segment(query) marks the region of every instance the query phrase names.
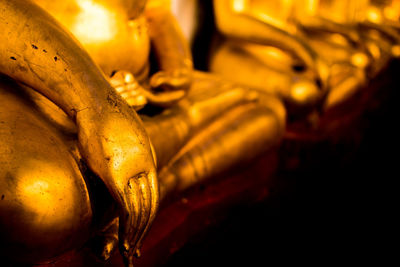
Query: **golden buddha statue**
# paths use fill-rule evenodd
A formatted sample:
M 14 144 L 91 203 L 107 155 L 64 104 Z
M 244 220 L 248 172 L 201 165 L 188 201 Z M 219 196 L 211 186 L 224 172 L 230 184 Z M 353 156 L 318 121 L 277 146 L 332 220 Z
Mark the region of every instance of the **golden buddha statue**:
M 104 75 L 86 52 L 58 22 L 35 4 L 30 1 L 2 1 L 0 5 L 2 10 L 1 35 L 8 40 L 0 46 L 1 58 L 0 72 L 20 83 L 35 89 L 62 109 L 76 125 L 78 142 L 73 145 L 31 104 L 14 94 L 21 86 L 2 78 L 2 108 L 0 113 L 4 126 L 2 130 L 2 199 L 1 207 L 2 235 L 8 232 L 6 251 L 11 251 L 11 257 L 19 257 L 23 261 L 32 262 L 48 259 L 82 240 L 83 233 L 90 225 L 92 211 L 84 181 L 78 166 L 79 158 L 83 158 L 93 171 L 103 180 L 119 207 L 119 224 L 120 247 L 126 258 L 130 258 L 143 233 L 154 218 L 158 203 L 158 183 L 153 153 L 146 133 L 138 116 L 116 92 L 111 86 Z M 79 156 L 72 151 L 79 146 Z M 21 255 L 17 254 L 21 247 L 25 248 Z
M 347 77 L 343 78 L 344 69 L 349 67 L 342 64 L 335 64 L 333 65 L 342 75 L 332 70 L 333 82 L 325 101 L 325 107 L 329 108 L 338 103 L 344 102 L 352 97 L 367 85 L 368 81 L 372 79 L 385 68 L 393 57 L 399 57 L 399 45 L 400 41 L 398 33 L 393 27 L 394 23 L 387 23 L 387 15 L 394 19 L 399 11 L 396 7 L 397 0 L 393 1 L 379 0 L 361 0 L 353 1 L 331 0 L 321 0 L 319 1 L 314 1 L 314 7 L 310 9 L 307 16 L 297 15 L 297 23 L 306 31 L 315 31 L 320 37 L 333 40 L 336 39 L 336 44 L 341 41 L 339 37 L 345 38 L 348 44 L 341 47 L 347 50 L 353 50 L 353 52 L 346 57 L 338 57 L 341 52 L 330 49 L 324 49 L 324 44 L 317 39 L 314 35 L 309 37 L 310 42 L 315 49 L 320 48 L 321 53 L 325 58 L 330 56 L 341 63 L 345 61 L 350 62 L 353 70 L 347 71 Z M 327 32 L 329 36 L 322 34 L 322 32 Z
M 231 167 L 237 163 L 251 159 L 278 143 L 282 136 L 285 124 L 285 110 L 279 100 L 264 93 L 239 87 L 209 75 L 193 72 L 189 50 L 169 9 L 167 1 L 142 1 L 66 0 L 56 4 L 47 0 L 0 1 L 0 33 L 4 39 L 0 46 L 0 97 L 3 104 L 0 108 L 1 136 L 0 154 L 1 162 L 0 242 L 4 256 L 12 262 L 38 263 L 52 260 L 65 252 L 79 247 L 92 236 L 100 232 L 104 234 L 104 243 L 100 253 L 106 259 L 117 243 L 127 265 L 131 265 L 133 256 L 138 253 L 141 241 L 155 217 L 160 199 L 173 192 L 183 190 Z M 104 222 L 95 222 L 92 215 L 98 201 L 94 198 L 85 173 L 86 165 L 105 185 L 117 206 L 117 213 L 109 211 Z M 136 110 L 148 103 L 168 108 L 158 115 L 138 117 Z M 157 60 L 156 67 L 148 65 L 150 49 Z
M 213 51 L 210 66 L 211 71 L 220 75 L 228 80 L 277 95 L 288 103 L 300 106 L 315 106 L 319 101 L 323 101 L 326 109 L 345 101 L 366 84 L 367 80 L 374 76 L 388 60 L 380 51 L 385 49 L 384 38 L 377 38 L 370 40 L 370 36 L 361 30 L 357 25 L 365 21 L 365 17 L 372 5 L 368 0 L 352 1 L 330 0 L 313 1 L 309 0 L 297 1 L 219 0 L 213 2 L 214 6 L 217 28 L 224 37 L 222 43 Z M 296 71 L 299 65 L 305 66 L 305 70 Z M 386 27 L 379 25 L 375 27 L 390 31 Z M 398 42 L 390 44 L 396 46 Z

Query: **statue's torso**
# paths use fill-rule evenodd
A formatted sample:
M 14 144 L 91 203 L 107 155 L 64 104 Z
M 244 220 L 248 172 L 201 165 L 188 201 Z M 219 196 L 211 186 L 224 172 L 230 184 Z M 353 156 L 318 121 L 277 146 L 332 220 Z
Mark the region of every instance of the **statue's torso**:
M 55 6 L 54 1 L 46 0 L 36 0 L 34 1 L 52 15 L 75 36 L 108 77 L 113 71 L 122 70 L 126 70 L 136 74 L 141 73 L 146 66 L 150 49 L 150 42 L 145 17 L 140 15 L 132 19 L 132 7 L 127 4 L 131 1 L 113 1 L 91 0 L 68 0 L 60 1 Z

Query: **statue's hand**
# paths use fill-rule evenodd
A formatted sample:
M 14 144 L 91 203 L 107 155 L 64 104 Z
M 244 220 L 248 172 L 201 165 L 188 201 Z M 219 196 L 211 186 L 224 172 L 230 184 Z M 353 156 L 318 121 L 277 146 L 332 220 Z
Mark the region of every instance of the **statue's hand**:
M 151 88 L 156 90 L 171 91 L 177 91 L 179 90 L 184 91 L 188 90 L 192 82 L 192 70 L 187 68 L 183 68 L 181 69 L 177 69 L 173 71 L 160 71 L 156 73 L 152 76 L 150 80 L 150 84 Z
M 146 98 L 148 102 L 154 105 L 164 107 L 168 107 L 174 104 L 186 96 L 186 94 L 189 89 L 192 82 L 192 71 L 187 69 L 182 68 L 178 70 L 172 71 L 160 71 L 154 74 L 151 78 L 149 83 L 150 87 L 148 90 L 142 89 L 141 92 Z
M 114 88 L 127 102 L 131 106 L 136 110 L 139 110 L 147 104 L 147 99 L 144 92 L 145 90 L 138 82 L 130 72 L 121 70 L 116 72 L 110 79 L 110 83 Z
M 324 90 L 328 90 L 330 88 L 328 88 L 330 73 L 330 68 L 327 62 L 323 59 L 319 57 L 315 60 L 315 66 L 316 78 L 319 84 L 319 87 Z
M 78 134 L 80 150 L 91 169 L 102 179 L 119 206 L 119 240 L 120 250 L 127 263 L 131 263 L 133 255 L 138 252 L 138 245 L 153 219 L 157 210 L 159 196 L 155 165 L 149 140 L 137 115 L 127 104 L 114 94 L 110 94 L 108 101 L 109 105 L 102 108 L 100 112 L 94 112 L 89 109 L 77 113 Z

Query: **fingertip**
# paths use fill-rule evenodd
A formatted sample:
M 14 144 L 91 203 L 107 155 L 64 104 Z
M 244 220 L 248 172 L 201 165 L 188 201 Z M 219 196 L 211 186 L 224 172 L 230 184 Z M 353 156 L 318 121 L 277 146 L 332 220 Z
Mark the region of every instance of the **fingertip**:
M 130 248 L 129 244 L 127 240 L 125 240 L 122 245 L 122 250 L 124 251 L 121 251 L 125 254 L 129 252 Z
M 136 257 L 139 258 L 141 257 L 141 252 L 139 248 L 137 248 L 135 252 Z
M 153 77 L 150 82 L 151 89 L 152 88 L 158 88 L 160 85 L 159 79 L 154 77 Z

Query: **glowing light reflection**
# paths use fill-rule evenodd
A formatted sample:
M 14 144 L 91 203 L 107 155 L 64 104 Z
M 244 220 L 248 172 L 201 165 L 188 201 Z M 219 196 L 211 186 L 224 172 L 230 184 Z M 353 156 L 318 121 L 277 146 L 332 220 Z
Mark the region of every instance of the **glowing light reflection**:
M 353 55 L 351 59 L 353 65 L 358 66 L 356 67 L 364 68 L 368 65 L 369 61 L 368 56 L 363 53 L 357 53 Z
M 234 0 L 233 3 L 233 7 L 234 11 L 239 12 L 241 12 L 245 10 L 246 6 L 246 0 Z
M 75 24 L 72 30 L 74 34 L 78 37 L 78 39 L 84 43 L 96 43 L 96 42 L 112 40 L 115 35 L 116 24 L 115 15 L 103 6 L 90 0 L 82 0 L 77 2 L 80 8 L 80 12 L 76 18 Z
M 306 100 L 308 93 L 309 90 L 307 86 L 303 84 L 299 84 L 296 86 L 294 86 L 291 93 L 293 98 L 301 101 L 302 100 Z
M 44 191 L 48 190 L 49 187 L 48 182 L 39 180 L 35 180 L 37 181 L 33 181 L 33 183 L 26 185 L 24 189 L 25 192 L 28 192 L 32 194 L 40 194 Z
M 291 98 L 297 102 L 303 103 L 315 98 L 319 95 L 316 85 L 309 81 L 304 80 L 306 81 L 299 81 L 294 84 L 290 92 Z
M 306 4 L 306 10 L 309 15 L 316 15 L 319 2 L 319 0 L 308 0 Z
M 380 11 L 375 7 L 371 7 L 368 9 L 367 16 L 368 20 L 375 23 L 380 23 L 382 19 Z

